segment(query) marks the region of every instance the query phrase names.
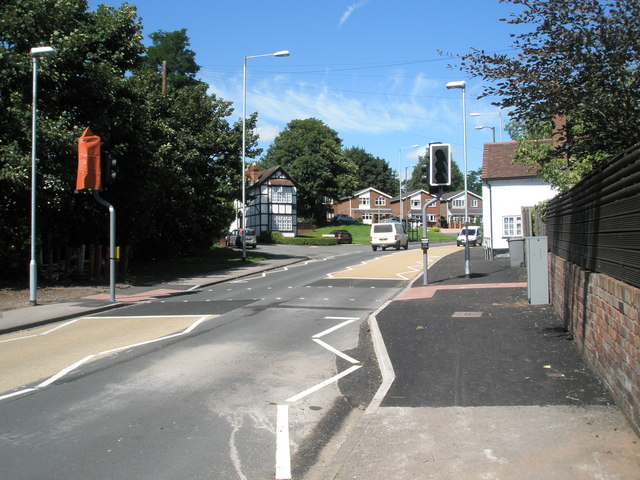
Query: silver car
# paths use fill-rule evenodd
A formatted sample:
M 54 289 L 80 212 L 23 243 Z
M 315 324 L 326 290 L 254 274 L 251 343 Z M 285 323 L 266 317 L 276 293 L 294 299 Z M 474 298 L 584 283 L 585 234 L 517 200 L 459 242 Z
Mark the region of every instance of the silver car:
M 227 246 L 234 246 L 238 248 L 242 248 L 242 239 L 243 229 L 236 229 L 231 232 L 227 234 L 225 238 L 225 242 Z M 246 247 L 257 248 L 257 242 L 255 230 L 251 229 L 244 229 Z

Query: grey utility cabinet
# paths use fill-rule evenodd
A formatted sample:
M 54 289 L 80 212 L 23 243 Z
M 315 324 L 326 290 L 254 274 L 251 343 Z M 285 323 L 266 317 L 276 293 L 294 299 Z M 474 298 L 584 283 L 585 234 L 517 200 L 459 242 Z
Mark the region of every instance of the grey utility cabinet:
M 548 278 L 547 236 L 538 236 L 536 237 L 525 237 L 525 256 L 527 275 L 527 279 L 528 297 L 531 304 L 549 304 Z

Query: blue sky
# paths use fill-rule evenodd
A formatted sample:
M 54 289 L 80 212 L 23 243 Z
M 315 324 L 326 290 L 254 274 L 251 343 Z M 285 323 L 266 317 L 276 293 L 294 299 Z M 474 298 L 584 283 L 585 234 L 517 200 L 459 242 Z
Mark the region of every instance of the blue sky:
M 406 167 L 411 167 L 430 142 L 439 141 L 452 144 L 454 161 L 463 169 L 462 103 L 460 90 L 447 90 L 445 86 L 448 81 L 466 80 L 466 90 L 468 171 L 481 168 L 483 143 L 492 141 L 492 129 L 476 130 L 479 125 L 496 127 L 496 139 L 500 139 L 498 110 L 489 99 L 475 100 L 482 89 L 482 80 L 467 78 L 463 72 L 449 67 L 456 60 L 439 55 L 438 51 L 466 53 L 473 47 L 489 52 L 510 50 L 512 27 L 498 20 L 509 16 L 516 7 L 496 0 L 312 0 L 246 0 L 242 1 L 200 0 L 132 0 L 144 25 L 145 43 L 149 44 L 148 34 L 159 30 L 170 31 L 186 28 L 201 71 L 198 76 L 220 97 L 235 104 L 234 121 L 242 113 L 242 71 L 243 57 L 289 50 L 292 56 L 248 59 L 247 112 L 258 111 L 261 146 L 265 149 L 290 120 L 317 117 L 337 132 L 346 147 L 356 146 L 388 161 L 391 167 L 404 175 Z M 89 0 L 90 11 L 100 3 L 118 6 L 123 2 L 115 0 L 97 1 Z M 476 117 L 468 116 L 471 112 L 490 113 Z M 506 124 L 508 112 L 502 111 L 502 121 Z M 415 144 L 421 145 L 416 149 L 404 148 Z

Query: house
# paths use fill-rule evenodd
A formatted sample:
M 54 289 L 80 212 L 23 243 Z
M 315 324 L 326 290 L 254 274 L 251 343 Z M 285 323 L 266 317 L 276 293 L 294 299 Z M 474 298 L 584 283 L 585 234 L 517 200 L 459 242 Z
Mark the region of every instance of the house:
M 402 218 L 414 218 L 418 217 L 421 219 L 422 213 L 422 209 L 425 203 L 437 197 L 422 189 L 409 192 L 404 192 L 402 199 Z M 435 202 L 427 208 L 427 220 L 428 226 L 440 226 L 440 202 Z M 400 217 L 400 202 L 398 195 L 391 200 L 393 215 Z
M 441 198 L 441 207 L 440 214 L 446 220 L 448 228 L 460 228 L 465 222 L 465 202 L 467 203 L 466 210 L 468 224 L 481 224 L 483 216 L 483 197 L 471 191 L 467 191 L 467 195 L 466 200 L 464 190 L 444 193 Z
M 254 229 L 257 235 L 264 231 L 277 231 L 288 237 L 294 237 L 297 233 L 297 188 L 295 183 L 279 165 L 260 172 L 257 165 L 254 161 L 244 174 L 249 181 L 247 189 L 246 227 Z
M 484 241 L 486 248 L 497 250 L 505 250 L 509 248 L 508 242 L 509 238 L 516 238 L 532 234 L 526 231 L 523 212 L 545 200 L 555 197 L 557 191 L 536 175 L 536 171 L 518 163 L 513 163 L 514 154 L 518 146 L 518 142 L 484 143 L 482 174 L 484 206 Z
M 370 224 L 380 222 L 394 214 L 391 207 L 391 203 L 392 197 L 385 193 L 372 187 L 355 192 L 352 196 L 342 198 L 337 202 L 333 204 L 333 215 L 345 214 L 361 220 L 365 224 Z

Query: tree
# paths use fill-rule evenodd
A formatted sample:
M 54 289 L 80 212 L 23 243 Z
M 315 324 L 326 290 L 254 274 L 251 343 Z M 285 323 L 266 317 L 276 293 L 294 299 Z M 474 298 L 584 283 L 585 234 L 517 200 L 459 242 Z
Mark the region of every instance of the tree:
M 167 84 L 174 88 L 180 88 L 184 86 L 192 86 L 201 83 L 195 77 L 200 68 L 195 61 L 195 52 L 188 48 L 190 44 L 185 28 L 171 32 L 160 31 L 150 34 L 153 45 L 147 48 L 147 52 L 144 62 L 144 66 L 154 70 L 158 73 L 162 71 L 162 65 L 166 60 L 167 72 Z
M 346 157 L 342 149 L 342 141 L 335 131 L 318 119 L 310 118 L 302 120 L 292 120 L 275 139 L 262 160 L 262 167 L 266 168 L 281 165 L 298 185 L 298 214 L 303 217 L 313 218 L 320 223 L 326 219 L 329 199 L 335 199 L 352 193 L 356 183 L 355 173 L 356 165 Z
M 355 175 L 356 179 L 355 189 L 359 190 L 372 187 L 386 193 L 391 194 L 397 190 L 398 184 L 396 172 L 392 170 L 386 160 L 376 157 L 359 147 L 352 147 L 344 151 L 345 156 L 354 163 L 356 167 Z
M 138 66 L 143 48 L 141 41 L 141 26 L 137 20 L 134 7 L 124 4 L 118 9 L 101 5 L 96 12 L 87 13 L 86 1 L 27 0 L 0 3 L 0 149 L 0 216 L 3 227 L 0 233 L 0 248 L 6 253 L 0 261 L 0 271 L 4 274 L 26 274 L 29 244 L 31 105 L 31 46 L 51 45 L 59 49 L 59 55 L 41 60 L 38 73 L 38 112 L 37 215 L 40 246 L 59 242 L 72 245 L 94 236 L 96 231 L 96 205 L 89 206 L 73 190 L 75 178 L 77 139 L 85 126 L 105 125 L 109 116 L 116 125 L 126 125 L 125 112 L 127 99 L 125 73 Z M 16 265 L 7 265 L 9 258 Z
M 179 81 L 163 96 L 161 92 L 160 73 L 143 65 L 142 27 L 134 7 L 124 3 L 119 9 L 102 5 L 94 12 L 87 12 L 87 2 L 62 0 L 18 0 L 0 3 L 0 211 L 0 247 L 5 253 L 0 259 L 0 275 L 27 275 L 30 239 L 31 56 L 29 50 L 32 46 L 51 45 L 58 49 L 58 55 L 41 60 L 38 75 L 38 229 L 38 249 L 108 243 L 108 212 L 88 194 L 74 192 L 77 164 L 77 139 L 87 125 L 102 139 L 102 154 L 117 160 L 117 180 L 101 194 L 116 207 L 118 244 L 131 246 L 138 257 L 176 256 L 211 245 L 211 239 L 227 228 L 233 216 L 232 202 L 240 188 L 241 121 L 230 124 L 231 104 L 208 93 L 201 82 Z M 182 42 L 173 43 L 177 55 L 189 44 L 185 33 L 181 31 Z M 249 153 L 256 156 L 255 135 L 249 135 Z M 249 128 L 255 128 L 256 118 L 255 114 L 248 119 Z M 191 78 L 188 70 L 180 75 Z
M 483 96 L 497 97 L 496 105 L 510 109 L 510 115 L 526 132 L 518 158 L 540 166 L 542 176 L 558 187 L 565 188 L 596 165 L 640 141 L 640 69 L 640 2 L 623 0 L 502 0 L 522 7 L 522 11 L 504 20 L 520 31 L 527 25 L 534 30 L 512 34 L 514 54 L 504 53 L 490 54 L 478 49 L 461 56 L 461 69 L 490 83 L 484 89 Z M 554 134 L 559 143 L 554 147 L 532 141 L 541 130 L 550 131 L 554 119 L 562 119 Z

